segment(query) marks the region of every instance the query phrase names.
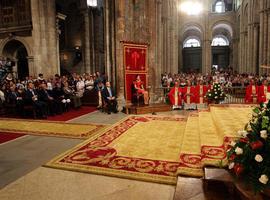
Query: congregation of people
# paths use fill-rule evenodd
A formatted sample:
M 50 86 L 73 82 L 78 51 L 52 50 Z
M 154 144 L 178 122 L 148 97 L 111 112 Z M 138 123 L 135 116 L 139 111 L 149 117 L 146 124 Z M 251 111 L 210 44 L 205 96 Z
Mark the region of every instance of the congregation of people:
M 174 108 L 195 109 L 200 106 L 207 103 L 212 103 L 207 100 L 206 95 L 213 87 L 213 83 L 219 83 L 225 92 L 234 89 L 244 90 L 245 93 L 244 100 L 245 103 L 262 103 L 267 101 L 270 97 L 267 97 L 267 93 L 270 93 L 270 76 L 266 75 L 267 74 L 260 76 L 252 74 L 240 74 L 230 69 L 226 70 L 214 70 L 209 74 L 203 75 L 199 73 L 181 73 L 177 74 L 165 73 L 161 75 L 161 84 L 164 91 L 167 95 L 170 102 Z
M 117 112 L 117 104 L 115 94 L 108 81 L 106 75 L 98 72 L 93 74 L 86 74 L 80 75 L 76 73 L 73 73 L 69 76 L 61 76 L 57 74 L 53 77 L 47 79 L 43 78 L 43 74 L 39 74 L 37 78 L 30 76 L 22 80 L 15 79 L 11 73 L 10 73 L 2 80 L 0 90 L 0 104 L 7 107 L 13 104 L 16 116 L 26 117 L 25 108 L 32 107 L 37 118 L 46 118 L 49 116 L 59 115 L 71 109 L 69 108 L 79 109 L 82 105 L 82 97 L 86 95 L 92 95 L 91 90 L 98 94 L 98 109 L 107 104 L 107 111 L 109 115 L 112 112 Z

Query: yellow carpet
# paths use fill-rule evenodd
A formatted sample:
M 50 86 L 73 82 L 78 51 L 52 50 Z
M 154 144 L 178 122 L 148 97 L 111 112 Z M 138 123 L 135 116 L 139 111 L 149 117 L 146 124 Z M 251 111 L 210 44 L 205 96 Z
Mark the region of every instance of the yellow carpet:
M 131 116 L 99 133 L 91 137 L 86 141 L 74 148 L 50 161 L 46 166 L 70 170 L 135 179 L 170 184 L 175 184 L 178 175 L 201 177 L 203 174 L 203 167 L 206 165 L 218 166 L 226 164 L 226 152 L 228 143 L 237 136 L 237 131 L 243 129 L 245 125 L 249 120 L 252 110 L 251 106 L 232 105 L 230 106 L 211 106 L 208 110 L 191 113 L 187 119 L 175 117 L 155 116 Z
M 198 176 L 202 176 L 203 173 L 201 163 L 201 146 L 200 142 L 199 125 L 199 119 L 198 114 L 191 114 L 188 118 L 183 137 L 181 146 L 180 157 L 180 162 L 181 164 L 178 169 L 177 173 L 180 175 Z
M 103 125 L 89 124 L 74 124 L 61 122 L 43 121 L 26 120 L 14 119 L 0 119 L 0 135 L 2 133 L 1 132 L 6 133 L 20 133 L 33 135 L 56 136 L 62 137 L 77 138 L 81 138 L 83 139 L 88 138 L 92 135 L 105 128 L 105 126 Z
M 157 116 L 130 116 L 95 136 L 89 139 L 76 147 L 52 160 L 46 166 L 84 172 L 141 180 L 169 184 L 175 184 L 177 180 L 177 170 L 179 166 L 179 162 L 180 146 L 186 123 L 184 118 Z

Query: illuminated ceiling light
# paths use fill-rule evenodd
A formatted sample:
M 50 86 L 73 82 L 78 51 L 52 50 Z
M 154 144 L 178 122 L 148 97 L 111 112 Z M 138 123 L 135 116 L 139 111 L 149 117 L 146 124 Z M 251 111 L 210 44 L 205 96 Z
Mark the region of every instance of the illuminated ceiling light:
M 183 2 L 180 6 L 180 10 L 185 13 L 189 15 L 198 15 L 203 11 L 203 7 L 201 3 L 192 1 L 187 1 Z
M 87 0 L 87 6 L 92 7 L 97 7 L 97 0 Z

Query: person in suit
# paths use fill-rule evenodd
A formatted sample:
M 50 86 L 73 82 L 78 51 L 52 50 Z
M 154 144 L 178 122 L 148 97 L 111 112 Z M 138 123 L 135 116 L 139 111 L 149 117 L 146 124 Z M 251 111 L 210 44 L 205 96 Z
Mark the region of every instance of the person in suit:
M 23 92 L 20 91 L 20 89 L 16 90 L 16 85 L 14 84 L 10 86 L 10 89 L 8 93 L 7 94 L 7 99 L 6 99 L 8 104 L 13 105 L 15 105 L 16 111 L 16 112 L 18 115 L 22 115 L 23 111 Z
M 118 112 L 117 107 L 117 103 L 115 94 L 112 88 L 111 89 L 111 85 L 109 81 L 107 81 L 105 87 L 102 92 L 102 96 L 105 102 L 107 103 L 108 107 L 108 114 L 111 114 L 111 112 L 117 113 Z
M 27 85 L 27 89 L 25 93 L 25 100 L 24 98 L 25 104 L 31 105 L 32 104 L 37 113 L 42 117 L 40 118 L 47 118 L 47 104 L 39 99 L 38 94 L 38 93 L 34 87 L 34 84 L 31 82 L 30 81 Z
M 48 106 L 49 110 L 48 110 L 50 115 L 60 114 L 60 110 L 59 108 L 61 107 L 55 99 L 54 99 L 51 91 L 47 90 L 47 85 L 45 81 L 41 81 L 43 82 L 40 82 L 39 88 L 37 92 L 38 92 L 38 96 L 40 101 L 45 102 Z

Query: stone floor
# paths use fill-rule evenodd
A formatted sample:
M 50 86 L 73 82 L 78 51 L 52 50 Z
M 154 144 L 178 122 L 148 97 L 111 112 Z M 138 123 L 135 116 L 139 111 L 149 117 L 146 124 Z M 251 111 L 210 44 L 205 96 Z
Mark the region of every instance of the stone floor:
M 70 148 L 81 142 L 82 140 L 51 137 L 33 136 L 26 136 L 0 146 L 0 189 L 0 200 L 40 200 L 44 199 L 59 200 L 63 199 L 68 200 L 81 200 L 85 199 L 106 200 L 114 200 L 131 199 L 138 200 L 142 199 L 147 200 L 172 200 L 175 192 L 175 186 L 143 182 L 131 180 L 82 173 L 46 168 L 41 166 L 52 158 Z M 109 115 L 98 111 L 69 121 L 73 123 L 89 123 L 112 124 L 126 117 L 123 113 Z M 181 111 L 175 111 L 166 113 L 155 113 L 158 115 L 185 115 L 188 113 Z

